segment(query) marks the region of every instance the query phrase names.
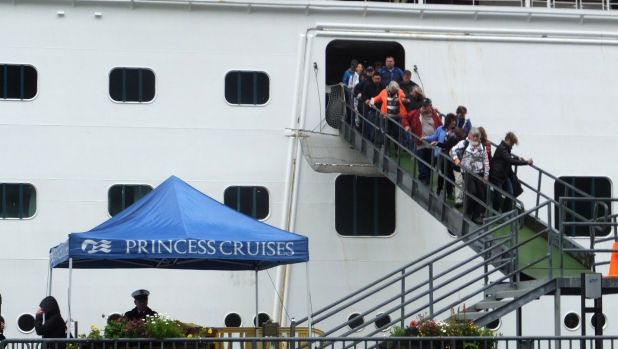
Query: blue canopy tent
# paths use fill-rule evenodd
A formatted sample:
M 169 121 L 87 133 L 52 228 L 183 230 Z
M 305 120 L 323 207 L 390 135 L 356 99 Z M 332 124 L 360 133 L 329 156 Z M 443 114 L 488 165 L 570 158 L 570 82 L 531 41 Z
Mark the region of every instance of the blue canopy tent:
M 72 268 L 102 269 L 121 268 L 153 268 L 219 270 L 254 270 L 256 274 L 256 320 L 257 316 L 257 272 L 279 265 L 305 262 L 309 261 L 307 237 L 281 230 L 246 216 L 222 204 L 202 193 L 173 175 L 144 197 L 115 216 L 89 231 L 69 234 L 68 240 L 50 249 L 50 263 L 48 295 L 51 291 L 52 268 L 69 268 L 69 305 Z

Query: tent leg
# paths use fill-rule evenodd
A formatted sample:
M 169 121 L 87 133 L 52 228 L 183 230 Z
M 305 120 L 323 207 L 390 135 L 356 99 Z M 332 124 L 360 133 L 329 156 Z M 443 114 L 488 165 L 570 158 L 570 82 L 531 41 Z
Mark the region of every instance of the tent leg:
M 305 263 L 306 269 L 306 283 L 307 287 L 306 292 L 307 297 L 308 317 L 308 337 L 311 338 L 313 334 L 313 329 L 312 327 L 313 325 L 311 300 L 310 289 L 310 285 L 309 267 L 308 262 Z
M 67 301 L 68 305 L 68 323 L 67 338 L 70 338 L 70 335 L 72 331 L 72 322 L 71 305 L 72 283 L 73 260 L 74 259 L 70 258 L 69 257 L 69 277 Z
M 50 266 L 48 272 L 48 280 L 46 296 L 51 296 L 52 284 L 53 269 L 50 264 Z
M 256 328 L 259 327 L 259 320 L 258 297 L 258 271 L 256 268 L 255 273 L 255 319 L 255 326 Z M 257 332 L 256 335 L 257 337 Z

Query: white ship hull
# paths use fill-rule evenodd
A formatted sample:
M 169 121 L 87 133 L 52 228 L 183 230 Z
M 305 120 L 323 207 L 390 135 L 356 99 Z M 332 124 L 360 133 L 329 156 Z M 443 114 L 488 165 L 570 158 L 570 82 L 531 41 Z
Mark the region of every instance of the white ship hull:
M 264 222 L 309 236 L 311 263 L 291 266 L 286 277 L 278 268 L 260 274 L 260 310 L 277 319 L 278 300 L 283 297 L 289 318 L 301 318 L 307 314 L 305 273 L 308 269 L 313 308 L 324 305 L 452 239 L 444 227 L 398 189 L 396 196 L 396 232 L 390 237 L 342 237 L 335 231 L 335 175 L 314 172 L 303 158 L 291 129 L 317 130 L 324 112 L 326 48 L 332 40 L 395 41 L 404 46 L 407 66 L 418 65 L 426 91 L 443 113 L 461 104 L 468 106 L 473 124 L 484 125 L 495 142 L 511 129 L 519 135 L 521 145 L 515 152 L 533 157 L 536 164 L 557 175 L 604 176 L 618 180 L 618 163 L 612 160 L 611 150 L 618 148 L 618 104 L 618 15 L 609 12 L 436 6 L 390 5 L 325 2 L 260 3 L 79 1 L 74 2 L 0 2 L 0 23 L 5 35 L 0 46 L 0 64 L 30 64 L 38 69 L 38 95 L 31 101 L 0 100 L 0 134 L 4 160 L 0 182 L 32 183 L 37 189 L 37 214 L 30 219 L 0 221 L 0 262 L 2 313 L 7 321 L 6 337 L 35 336 L 19 333 L 15 320 L 22 313 L 33 313 L 46 291 L 49 248 L 64 240 L 69 232 L 85 231 L 107 219 L 107 191 L 113 184 L 147 184 L 155 186 L 173 173 L 221 202 L 228 186 L 257 185 L 268 188 L 271 212 Z M 129 294 L 140 287 L 151 290 L 151 308 L 184 321 L 221 327 L 226 313 L 237 312 L 249 326 L 253 317 L 253 272 L 117 270 L 74 270 L 72 313 L 83 331 L 91 322 L 103 326 L 102 314 L 127 311 L 133 306 Z M 135 104 L 112 102 L 107 91 L 109 71 L 116 67 L 147 67 L 156 73 L 156 97 L 151 103 Z M 235 106 L 225 102 L 224 77 L 231 70 L 264 71 L 270 78 L 270 101 L 263 106 Z M 524 334 L 553 334 L 551 298 L 524 307 Z M 68 272 L 59 269 L 53 273 L 53 294 L 66 309 Z M 615 305 L 606 301 L 607 333 L 616 333 Z M 564 299 L 562 313 L 579 310 L 579 299 Z M 514 334 L 514 316 L 506 316 L 500 332 Z M 520 177 L 535 184 L 532 173 L 523 169 Z M 524 202 L 532 205 L 534 198 L 524 195 Z

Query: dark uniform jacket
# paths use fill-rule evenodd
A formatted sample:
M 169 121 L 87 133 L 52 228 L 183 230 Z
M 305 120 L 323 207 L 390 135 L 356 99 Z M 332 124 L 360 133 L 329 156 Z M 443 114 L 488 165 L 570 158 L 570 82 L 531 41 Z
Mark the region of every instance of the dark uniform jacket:
M 42 336 L 42 338 L 66 338 L 66 324 L 60 313 L 60 310 L 57 302 L 54 297 L 48 296 L 43 299 L 39 305 L 43 310 L 44 314 L 37 314 L 35 320 L 35 329 L 37 334 Z
M 491 162 L 490 171 L 489 175 L 491 179 L 504 181 L 510 176 L 512 170 L 511 166 L 514 165 L 518 166 L 521 165 L 526 165 L 529 163 L 527 161 L 516 158 L 512 156 L 510 147 L 503 141 L 502 141 L 495 151 Z
M 136 307 L 131 310 L 125 313 L 124 315 L 126 319 L 131 321 L 136 320 L 141 320 L 145 319 L 146 316 L 154 316 L 158 313 L 154 311 L 148 307 L 146 307 L 145 311 L 140 313 L 137 309 L 137 307 Z

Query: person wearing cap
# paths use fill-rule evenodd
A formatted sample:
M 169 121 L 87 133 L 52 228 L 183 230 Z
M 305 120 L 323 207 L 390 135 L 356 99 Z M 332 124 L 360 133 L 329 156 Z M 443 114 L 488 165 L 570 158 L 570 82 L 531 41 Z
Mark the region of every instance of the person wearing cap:
M 133 292 L 131 295 L 134 299 L 135 308 L 125 313 L 125 318 L 130 321 L 137 320 L 143 320 L 147 316 L 154 316 L 158 314 L 148 307 L 148 297 L 150 293 L 148 290 L 141 289 Z
M 430 179 L 430 169 L 428 164 L 432 164 L 432 145 L 424 141 L 423 138 L 433 135 L 438 128 L 442 125 L 441 119 L 437 112 L 432 105 L 432 101 L 426 97 L 420 109 L 412 110 L 402 121 L 402 125 L 405 131 L 415 134 L 416 155 L 423 161 L 418 161 L 419 171 L 419 180 L 428 186 Z

